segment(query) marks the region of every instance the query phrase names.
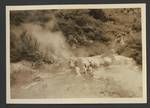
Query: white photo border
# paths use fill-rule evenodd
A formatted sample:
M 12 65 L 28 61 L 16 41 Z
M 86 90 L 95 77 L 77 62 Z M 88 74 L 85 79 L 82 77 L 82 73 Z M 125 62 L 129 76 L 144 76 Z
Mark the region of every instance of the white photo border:
M 6 9 L 6 103 L 9 104 L 107 104 L 105 103 L 109 104 L 130 103 L 147 103 L 147 67 L 146 45 L 146 3 L 130 3 L 128 4 L 76 4 L 58 5 L 32 5 L 8 6 L 7 4 Z M 81 98 L 57 99 L 11 99 L 10 84 L 10 11 L 21 10 L 39 10 L 58 9 L 115 9 L 117 8 L 141 8 L 142 35 L 142 63 L 143 81 L 143 97 L 139 98 Z

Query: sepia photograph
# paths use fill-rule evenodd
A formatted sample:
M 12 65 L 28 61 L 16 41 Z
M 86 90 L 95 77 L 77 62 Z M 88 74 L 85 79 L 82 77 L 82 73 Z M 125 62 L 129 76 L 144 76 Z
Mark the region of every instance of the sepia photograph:
M 143 103 L 147 103 L 146 78 L 146 23 L 145 4 L 91 4 L 85 5 L 81 5 L 52 5 L 18 6 L 6 6 L 6 51 L 7 57 L 6 90 L 7 103 L 52 103 L 60 104 L 65 103 Z

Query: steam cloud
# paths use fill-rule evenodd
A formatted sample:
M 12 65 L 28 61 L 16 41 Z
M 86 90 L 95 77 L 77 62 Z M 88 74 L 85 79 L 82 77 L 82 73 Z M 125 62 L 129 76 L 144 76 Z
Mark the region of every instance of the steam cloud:
M 47 54 L 48 56 L 52 56 L 56 58 L 64 58 L 68 57 L 73 56 L 72 51 L 71 53 L 70 48 L 66 41 L 66 40 L 62 32 L 60 31 L 53 32 L 52 33 L 51 28 L 52 30 L 55 24 L 55 21 L 51 20 L 53 21 L 50 21 L 43 26 L 45 27 L 43 27 L 40 25 L 32 23 L 26 23 L 22 24 L 22 26 L 18 28 L 17 26 L 16 29 L 13 29 L 15 33 L 15 34 L 19 36 L 23 31 L 27 31 L 27 33 L 31 34 L 32 37 L 36 39 L 39 44 L 40 44 L 39 47 L 40 52 L 44 53 L 42 54 Z

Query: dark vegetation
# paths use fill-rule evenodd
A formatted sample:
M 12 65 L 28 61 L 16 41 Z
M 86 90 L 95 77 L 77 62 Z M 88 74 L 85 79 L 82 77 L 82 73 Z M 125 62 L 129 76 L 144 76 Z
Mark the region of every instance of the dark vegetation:
M 59 27 L 64 34 L 67 38 L 68 42 L 72 45 L 75 44 L 80 46 L 81 45 L 88 45 L 89 41 L 90 40 L 102 42 L 108 42 L 109 40 L 109 38 L 103 35 L 102 34 L 102 29 L 103 23 L 102 21 L 106 20 L 106 19 L 102 10 L 73 10 L 63 11 L 63 10 L 56 14 L 57 20 L 58 18 L 58 23 Z M 98 13 L 100 14 L 95 14 Z
M 41 56 L 39 52 L 40 52 L 39 49 L 39 45 L 36 39 L 34 38 L 29 34 L 26 33 L 28 32 L 23 32 L 18 40 L 17 36 L 16 38 L 15 36 L 12 32 L 11 34 L 10 43 L 11 48 L 10 50 L 11 62 L 16 62 L 23 59 L 27 60 L 32 61 L 40 60 L 41 58 Z
M 40 45 L 36 39 L 32 37 L 32 36 L 28 31 L 24 31 L 18 38 L 15 33 L 12 32 L 14 27 L 18 27 L 25 23 L 34 23 L 39 25 L 43 27 L 44 28 L 46 23 L 54 18 L 56 19 L 56 23 L 53 28 L 53 32 L 58 31 L 62 31 L 63 35 L 66 37 L 66 41 L 71 45 L 69 46 L 76 46 L 76 49 L 77 48 L 81 46 L 87 46 L 87 47 L 91 46 L 96 42 L 98 42 L 108 47 L 108 49 L 106 50 L 114 49 L 118 54 L 133 58 L 137 63 L 141 65 L 142 63 L 142 55 L 141 50 L 142 52 L 141 39 L 141 18 L 140 9 L 103 9 L 105 10 L 99 9 L 100 10 L 94 9 L 88 9 L 84 10 L 55 10 L 21 11 L 12 11 L 10 14 L 11 31 L 10 36 L 10 50 L 11 62 L 16 62 L 24 59 L 27 60 L 32 61 L 36 61 L 40 60 L 45 62 L 49 62 L 51 61 L 46 58 L 45 58 L 39 50 L 39 45 Z

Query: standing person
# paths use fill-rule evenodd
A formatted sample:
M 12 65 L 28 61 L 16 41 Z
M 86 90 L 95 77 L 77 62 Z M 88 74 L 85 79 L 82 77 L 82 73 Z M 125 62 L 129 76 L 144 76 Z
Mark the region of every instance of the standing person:
M 77 77 L 81 77 L 80 68 L 76 66 L 75 69 L 75 71 L 77 75 Z
M 89 66 L 88 71 L 89 71 L 89 75 L 92 76 L 93 76 L 93 70 L 92 66 Z

